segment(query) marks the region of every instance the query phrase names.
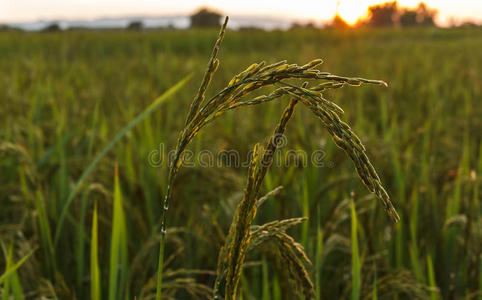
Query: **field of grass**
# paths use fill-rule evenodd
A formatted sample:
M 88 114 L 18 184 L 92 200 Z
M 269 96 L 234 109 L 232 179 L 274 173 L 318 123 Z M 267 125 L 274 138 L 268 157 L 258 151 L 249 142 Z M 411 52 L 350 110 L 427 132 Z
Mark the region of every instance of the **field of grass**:
M 319 121 L 304 107 L 297 107 L 285 133 L 287 140 L 280 153 L 303 149 L 308 155 L 321 149 L 323 165 L 283 165 L 271 167 L 260 190 L 262 195 L 281 185 L 284 189 L 261 205 L 253 224 L 259 225 L 281 219 L 305 217 L 309 220 L 286 231 L 302 245 L 312 265 L 306 265 L 318 299 L 482 299 L 482 76 L 482 29 L 426 29 L 405 30 L 313 31 L 265 32 L 257 31 L 227 32 L 218 56 L 220 64 L 206 95 L 210 97 L 226 86 L 233 76 L 259 60 L 271 63 L 284 59 L 302 65 L 318 57 L 325 61 L 318 69 L 345 76 L 385 80 L 389 87 L 377 85 L 348 86 L 324 94 L 345 110 L 344 118 L 361 139 L 402 220 L 394 226 L 374 196 L 361 183 L 349 158 L 337 147 Z M 198 89 L 218 31 L 189 31 L 17 33 L 0 32 L 0 273 L 0 296 L 5 299 L 153 299 L 156 291 L 162 200 L 166 190 L 168 170 L 166 163 L 152 164 L 152 154 L 174 150 L 191 102 Z M 212 294 L 218 258 L 246 182 L 247 166 L 222 166 L 205 167 L 196 162 L 194 166 L 182 168 L 172 189 L 173 198 L 169 206 L 163 278 L 163 296 L 167 299 L 203 299 Z M 269 103 L 228 112 L 203 129 L 188 148 L 196 153 L 207 151 L 236 150 L 245 158 L 256 142 L 265 144 L 288 101 L 287 97 Z M 300 296 L 288 268 L 269 244 L 250 251 L 243 266 L 239 291 L 241 299 L 296 299 Z M 151 105 L 155 99 L 191 73 L 195 76 L 117 141 L 86 177 L 73 198 L 69 197 L 84 171 L 125 126 Z

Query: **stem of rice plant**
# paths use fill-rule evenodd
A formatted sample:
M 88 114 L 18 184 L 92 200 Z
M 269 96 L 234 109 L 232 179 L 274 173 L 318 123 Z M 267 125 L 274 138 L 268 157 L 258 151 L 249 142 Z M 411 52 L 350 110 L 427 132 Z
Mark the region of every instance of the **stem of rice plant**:
M 182 157 L 187 143 L 182 143 L 180 138 L 176 151 L 175 157 L 169 169 L 168 182 L 166 192 L 161 209 L 161 227 L 160 248 L 159 252 L 156 293 L 156 300 L 160 300 L 162 295 L 162 273 L 165 244 L 166 225 L 167 213 L 172 193 L 172 187 L 176 178 L 177 172 L 182 164 Z M 224 37 L 224 35 L 229 18 L 226 17 L 219 34 L 218 38 L 216 42 L 202 82 L 198 92 L 191 105 L 186 122 L 186 126 L 188 125 L 195 115 L 204 99 L 205 92 L 209 84 L 214 73 L 219 66 L 219 62 L 216 57 L 219 50 L 219 47 Z
M 289 94 L 293 97 L 285 111 L 259 162 L 260 166 L 252 169 L 254 178 L 248 181 L 250 189 L 246 188 L 245 197 L 249 208 L 255 208 L 257 193 L 269 167 L 272 162 L 273 154 L 276 149 L 278 135 L 283 133 L 287 123 L 291 116 L 295 105 L 299 102 L 303 104 L 317 116 L 332 137 L 336 145 L 344 150 L 354 164 L 356 170 L 362 182 L 370 192 L 375 193 L 386 211 L 393 221 L 397 222 L 399 218 L 373 166 L 366 155 L 366 150 L 360 139 L 340 117 L 344 112 L 339 106 L 332 102 L 322 97 L 322 91 L 339 88 L 346 85 L 357 86 L 364 84 L 377 84 L 387 86 L 384 81 L 359 78 L 352 78 L 334 75 L 313 68 L 322 63 L 322 59 L 316 59 L 304 65 L 288 64 L 284 61 L 265 66 L 264 62 L 253 64 L 239 74 L 235 75 L 226 87 L 209 99 L 205 100 L 205 92 L 219 64 L 217 57 L 220 44 L 223 39 L 228 19 L 226 18 L 215 45 L 199 90 L 192 103 L 183 129 L 179 135 L 174 158 L 170 165 L 165 196 L 162 202 L 160 247 L 156 299 L 160 300 L 161 294 L 163 257 L 165 248 L 166 221 L 167 213 L 172 195 L 172 188 L 178 172 L 183 162 L 183 155 L 187 146 L 203 127 L 225 112 L 241 106 L 263 104 Z M 234 230 L 233 242 L 235 246 L 229 247 L 229 260 L 227 272 L 226 297 L 231 300 L 235 296 L 240 275 L 241 266 L 244 259 L 243 248 L 247 227 L 243 226 L 242 230 Z M 326 81 L 308 89 L 305 82 L 301 87 L 287 83 L 283 79 L 301 79 Z M 279 88 L 267 95 L 263 95 L 249 100 L 243 99 L 250 93 L 261 88 L 275 86 Z M 251 213 L 246 216 L 245 224 L 250 224 L 249 217 L 255 213 Z M 306 282 L 307 287 L 313 285 Z M 219 289 L 215 285 L 215 293 Z

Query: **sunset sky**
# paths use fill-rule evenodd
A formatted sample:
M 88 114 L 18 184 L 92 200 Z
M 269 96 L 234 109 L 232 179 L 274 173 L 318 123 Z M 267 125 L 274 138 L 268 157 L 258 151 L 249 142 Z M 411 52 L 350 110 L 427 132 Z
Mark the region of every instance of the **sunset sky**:
M 104 17 L 140 16 L 138 15 L 154 16 L 179 14 L 184 15 L 188 14 L 200 6 L 207 6 L 216 8 L 229 15 L 247 15 L 281 17 L 287 17 L 293 19 L 323 21 L 332 18 L 336 10 L 337 0 L 307 0 L 287 1 L 267 0 L 263 1 L 257 0 L 207 0 L 203 1 L 197 0 L 73 0 L 0 0 L 0 22 L 24 22 L 41 20 L 78 19 L 92 19 Z M 458 20 L 470 20 L 480 23 L 482 19 L 482 0 L 425 0 L 429 7 L 436 8 L 439 12 L 438 23 L 443 25 L 452 17 Z M 340 0 L 339 12 L 341 17 L 350 23 L 354 23 L 359 17 L 365 15 L 369 5 L 384 2 L 375 0 Z M 398 0 L 400 6 L 415 6 L 420 0 Z

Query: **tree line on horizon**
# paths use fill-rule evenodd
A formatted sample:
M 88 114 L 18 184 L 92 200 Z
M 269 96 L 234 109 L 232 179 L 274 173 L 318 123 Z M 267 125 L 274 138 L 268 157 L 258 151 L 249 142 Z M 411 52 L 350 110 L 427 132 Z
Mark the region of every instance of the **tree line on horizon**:
M 349 28 L 372 27 L 405 27 L 428 26 L 436 26 L 434 19 L 437 15 L 438 11 L 423 2 L 419 2 L 417 6 L 412 8 L 399 6 L 398 1 L 394 0 L 374 5 L 368 7 L 368 16 L 360 19 L 353 25 L 348 24 L 337 12 L 331 21 L 323 26 L 323 28 L 335 28 L 340 29 Z M 201 7 L 190 15 L 190 28 L 204 28 L 219 27 L 223 14 L 217 10 L 207 7 Z M 118 28 L 127 30 L 136 31 L 144 30 L 145 26 L 141 20 L 133 20 L 124 28 Z M 294 22 L 290 29 L 298 29 L 302 28 L 311 29 L 322 29 L 311 21 L 305 24 Z M 61 26 L 55 21 L 40 30 L 46 32 L 54 32 L 63 30 Z M 470 22 L 465 22 L 457 26 L 454 21 L 449 27 L 475 27 L 481 26 Z M 14 30 L 21 31 L 20 28 L 11 27 L 5 24 L 0 24 L 0 31 Z M 252 26 L 239 28 L 242 30 L 262 30 L 262 28 Z M 81 28 L 74 27 L 67 30 L 88 30 L 89 28 L 79 27 Z M 171 26 L 156 28 L 159 29 L 175 29 Z M 94 30 L 98 30 L 102 28 L 94 28 Z
M 354 25 L 349 25 L 337 12 L 331 22 L 325 27 L 334 28 L 348 28 L 353 27 L 357 28 L 362 27 L 404 27 L 427 26 L 436 26 L 434 19 L 437 16 L 438 10 L 428 7 L 424 2 L 420 2 L 416 7 L 412 8 L 399 6 L 396 0 L 368 6 L 368 16 L 364 18 L 360 18 Z
M 419 2 L 417 6 L 413 8 L 399 6 L 397 1 L 392 1 L 374 5 L 368 7 L 368 17 L 365 19 L 360 19 L 355 25 L 355 27 L 390 27 L 399 26 L 403 27 L 424 26 L 435 26 L 435 22 L 434 19 L 438 13 L 436 9 L 430 8 L 423 2 Z M 336 15 L 334 22 L 337 19 L 338 15 Z M 346 27 L 346 23 L 341 25 Z
M 404 27 L 427 26 L 436 26 L 435 18 L 439 12 L 435 9 L 430 7 L 422 1 L 414 8 L 399 6 L 398 1 L 394 0 L 374 5 L 368 7 L 368 16 L 359 20 L 355 25 L 350 26 L 337 12 L 331 22 L 323 27 L 328 28 L 370 27 Z M 221 13 L 212 9 L 204 7 L 195 12 L 191 17 L 191 27 L 199 28 L 200 27 L 219 27 L 222 17 Z M 292 26 L 293 29 L 298 28 L 310 28 L 315 29 L 319 27 L 313 22 L 301 24 L 295 22 Z M 472 26 L 474 27 L 478 25 L 468 22 L 459 25 L 467 27 Z M 457 27 L 453 23 L 451 27 Z M 246 29 L 256 29 L 254 28 L 243 28 Z

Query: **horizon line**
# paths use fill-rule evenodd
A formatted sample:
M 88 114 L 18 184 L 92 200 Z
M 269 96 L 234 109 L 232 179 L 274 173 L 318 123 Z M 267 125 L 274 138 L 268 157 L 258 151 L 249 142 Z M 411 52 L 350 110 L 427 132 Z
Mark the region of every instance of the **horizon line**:
M 173 12 L 160 14 L 156 14 L 147 12 L 143 13 L 123 14 L 90 16 L 67 17 L 57 17 L 53 16 L 45 17 L 40 17 L 33 19 L 26 19 L 13 21 L 1 20 L 0 18 L 0 25 L 18 25 L 23 24 L 68 22 L 92 22 L 104 20 L 140 19 L 157 18 L 166 18 L 185 17 L 189 18 L 192 14 L 204 7 L 200 7 L 190 12 Z M 280 21 L 299 22 L 307 24 L 311 22 L 317 24 L 325 24 L 333 20 L 336 15 L 335 13 L 331 18 L 318 18 L 298 16 L 284 13 L 279 13 L 275 15 L 263 13 L 237 13 L 233 14 L 225 13 L 215 8 L 207 7 L 213 10 L 218 11 L 222 17 L 227 16 L 231 18 L 249 18 L 263 20 Z M 451 18 L 458 24 L 469 23 L 473 23 L 477 25 L 482 25 L 482 18 L 477 20 L 477 19 L 470 17 L 460 18 L 462 17 L 446 16 L 447 21 Z M 437 16 L 434 21 L 437 27 L 447 27 L 449 26 L 448 22 L 442 22 L 438 20 L 441 16 Z

